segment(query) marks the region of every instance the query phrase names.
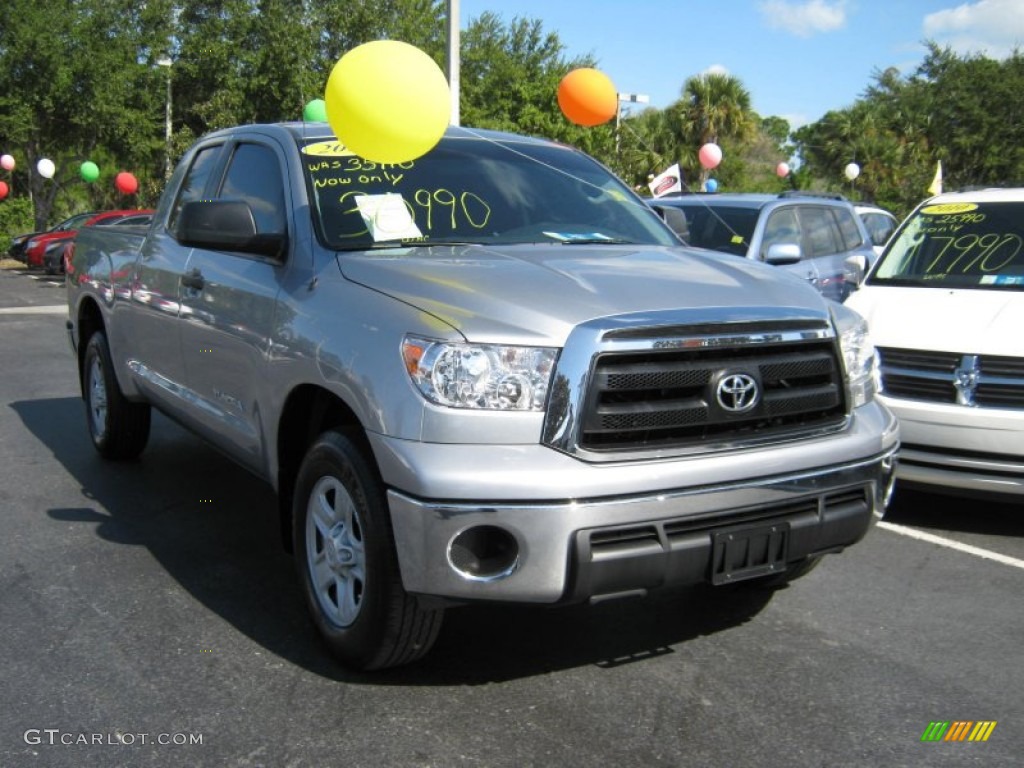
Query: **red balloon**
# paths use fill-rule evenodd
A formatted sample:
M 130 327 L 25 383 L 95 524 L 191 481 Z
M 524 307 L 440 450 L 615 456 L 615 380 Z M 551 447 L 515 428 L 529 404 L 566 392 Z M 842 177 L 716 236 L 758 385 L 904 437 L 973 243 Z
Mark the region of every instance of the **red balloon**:
M 9 193 L 9 188 L 6 182 L 0 181 L 0 200 L 5 199 Z
M 136 178 L 131 172 L 119 172 L 115 178 L 115 184 L 117 188 L 121 193 L 129 195 L 137 192 L 139 184 Z

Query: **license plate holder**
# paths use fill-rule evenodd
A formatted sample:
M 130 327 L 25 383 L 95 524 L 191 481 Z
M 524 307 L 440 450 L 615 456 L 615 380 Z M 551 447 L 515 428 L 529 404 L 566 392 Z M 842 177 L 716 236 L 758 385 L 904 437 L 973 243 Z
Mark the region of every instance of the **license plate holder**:
M 741 526 L 712 532 L 712 556 L 710 580 L 713 585 L 727 584 L 782 572 L 786 567 L 790 526 L 787 521 L 748 526 Z

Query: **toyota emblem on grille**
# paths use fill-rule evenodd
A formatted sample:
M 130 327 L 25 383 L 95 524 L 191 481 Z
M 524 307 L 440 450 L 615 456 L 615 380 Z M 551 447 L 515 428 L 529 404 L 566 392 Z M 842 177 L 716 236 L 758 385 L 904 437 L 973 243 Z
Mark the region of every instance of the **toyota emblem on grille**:
M 717 385 L 716 396 L 718 404 L 725 410 L 732 413 L 740 413 L 750 410 L 757 404 L 759 397 L 759 389 L 757 381 L 750 375 L 743 373 L 736 373 L 723 376 Z

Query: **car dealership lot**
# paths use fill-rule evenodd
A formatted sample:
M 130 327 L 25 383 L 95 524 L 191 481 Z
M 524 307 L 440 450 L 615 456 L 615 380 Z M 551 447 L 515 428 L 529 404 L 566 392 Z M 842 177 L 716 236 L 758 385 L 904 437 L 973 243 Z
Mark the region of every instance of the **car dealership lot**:
M 301 603 L 291 558 L 279 549 L 272 491 L 165 419 L 156 418 L 152 442 L 137 464 L 103 464 L 89 444 L 59 303 L 64 292 L 50 282 L 0 271 L 0 477 L 6 528 L 0 543 L 0 695 L 0 765 L 353 766 L 1012 765 L 1024 751 L 1024 514 L 1018 507 L 935 496 L 899 495 L 894 511 L 860 543 L 783 591 L 748 590 L 740 601 L 717 601 L 715 590 L 685 590 L 638 600 L 567 609 L 468 607 L 451 612 L 434 653 L 416 666 L 359 676 L 337 665 L 320 645 Z M 997 721 L 988 742 L 920 742 L 924 730 L 934 721 Z M 909 527 L 963 548 L 900 535 Z

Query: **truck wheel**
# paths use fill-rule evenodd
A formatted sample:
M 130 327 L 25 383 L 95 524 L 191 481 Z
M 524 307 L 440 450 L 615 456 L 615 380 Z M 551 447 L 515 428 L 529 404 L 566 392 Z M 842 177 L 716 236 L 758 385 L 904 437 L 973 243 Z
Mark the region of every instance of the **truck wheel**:
M 402 587 L 382 482 L 350 435 L 330 430 L 317 439 L 304 458 L 297 477 L 293 506 L 294 540 L 301 584 L 317 628 L 339 660 L 356 669 L 371 670 L 409 663 L 425 655 L 437 637 L 443 616 L 443 609 L 424 610 Z
M 142 452 L 148 440 L 151 420 L 151 409 L 147 403 L 134 403 L 125 399 L 115 376 L 108 345 L 104 333 L 97 331 L 90 338 L 85 351 L 83 370 L 83 388 L 87 411 L 87 423 L 92 440 L 97 450 L 104 458 L 118 460 L 135 458 Z

